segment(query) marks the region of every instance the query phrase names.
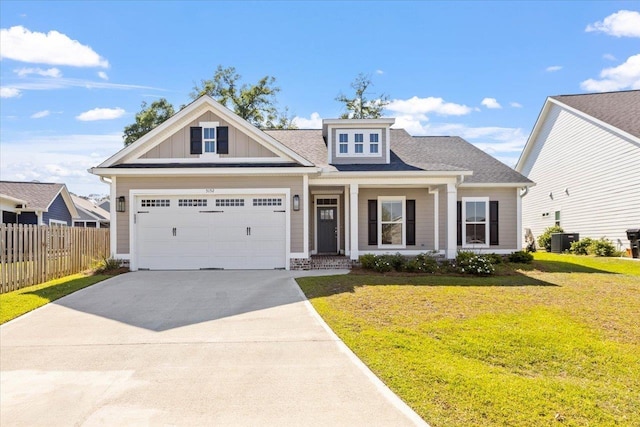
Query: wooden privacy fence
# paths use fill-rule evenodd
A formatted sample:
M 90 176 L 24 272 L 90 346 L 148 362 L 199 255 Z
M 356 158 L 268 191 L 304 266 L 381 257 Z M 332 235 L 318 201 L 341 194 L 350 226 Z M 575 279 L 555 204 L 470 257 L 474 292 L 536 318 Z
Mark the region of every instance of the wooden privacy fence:
M 108 258 L 110 253 L 109 242 L 109 229 L 79 228 L 60 226 L 42 226 L 15 224 L 0 224 L 0 293 L 8 292 L 87 270 L 104 258 Z

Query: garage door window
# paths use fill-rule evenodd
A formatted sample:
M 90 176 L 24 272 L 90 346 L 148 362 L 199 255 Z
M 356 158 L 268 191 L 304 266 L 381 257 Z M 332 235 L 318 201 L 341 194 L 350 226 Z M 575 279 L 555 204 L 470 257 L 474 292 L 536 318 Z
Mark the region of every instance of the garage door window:
M 141 202 L 141 206 L 144 207 L 170 207 L 170 200 L 168 199 L 142 199 Z
M 244 199 L 217 199 L 216 202 L 216 207 L 240 207 L 244 206 Z
M 207 205 L 207 199 L 179 199 L 178 202 L 178 206 L 181 207 L 206 207 Z
M 282 206 L 282 199 L 280 198 L 254 198 L 253 201 L 253 206 Z

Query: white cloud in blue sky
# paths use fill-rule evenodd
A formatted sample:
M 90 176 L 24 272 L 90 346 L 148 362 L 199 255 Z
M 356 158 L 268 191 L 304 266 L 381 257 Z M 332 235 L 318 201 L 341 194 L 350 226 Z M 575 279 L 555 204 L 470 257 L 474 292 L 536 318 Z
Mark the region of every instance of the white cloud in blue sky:
M 640 54 L 629 57 L 624 63 L 614 67 L 606 68 L 600 72 L 600 79 L 587 79 L 581 83 L 581 87 L 588 91 L 600 92 L 621 90 L 628 89 L 640 89 Z
M 48 110 L 44 110 L 35 113 L 30 116 L 30 118 L 35 119 L 43 118 L 48 116 L 50 115 L 50 111 Z
M 485 98 L 481 101 L 481 105 L 482 105 L 489 109 L 501 109 L 502 107 L 498 101 L 494 98 Z
M 621 10 L 608 16 L 601 21 L 596 22 L 587 26 L 585 31 L 590 32 L 602 32 L 609 35 L 617 37 L 640 37 L 640 11 Z
M 54 67 L 49 69 L 35 68 L 29 68 L 26 67 L 22 68 L 13 70 L 19 77 L 25 77 L 31 75 L 36 75 L 44 77 L 48 77 L 57 78 L 62 77 L 62 73 L 59 69 Z
M 18 97 L 21 95 L 21 91 L 18 89 L 14 87 L 6 87 L 2 86 L 4 87 L 0 87 L 0 98 L 13 98 Z
M 554 65 L 552 66 L 548 66 L 545 70 L 545 71 L 550 72 L 555 72 L 561 70 L 562 70 L 563 66 L 558 65 Z
M 82 113 L 75 117 L 77 120 L 84 121 L 112 120 L 122 117 L 127 112 L 123 109 L 118 107 L 119 108 L 96 108 Z
M 106 72 L 102 71 L 99 71 L 97 74 L 99 78 L 103 79 L 104 80 L 109 80 L 109 78 Z

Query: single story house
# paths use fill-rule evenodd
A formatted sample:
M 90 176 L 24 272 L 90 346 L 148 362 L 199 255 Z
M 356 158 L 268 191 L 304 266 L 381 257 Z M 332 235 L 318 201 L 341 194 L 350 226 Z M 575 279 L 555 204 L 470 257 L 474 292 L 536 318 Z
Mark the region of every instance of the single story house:
M 531 229 L 536 237 L 548 227 L 559 224 L 568 233 L 579 233 L 580 237 L 608 238 L 621 249 L 630 247 L 625 230 L 640 228 L 640 89 L 617 92 L 553 96 L 547 98 L 515 169 L 537 183 L 523 199 L 523 227 Z
M 55 183 L 27 182 L 0 181 L 0 210 L 2 223 L 13 224 L 58 225 L 72 226 L 73 220 L 80 217 L 65 184 Z
M 77 209 L 80 217 L 72 222 L 74 227 L 93 228 L 109 228 L 109 219 L 110 213 L 94 203 L 93 201 L 71 194 L 73 202 Z
M 131 269 L 312 269 L 317 255 L 340 255 L 350 263 L 363 254 L 399 253 L 413 255 L 430 251 L 453 259 L 459 249 L 505 254 L 522 248 L 521 195 L 533 182 L 459 137 L 413 137 L 402 129 L 391 129 L 395 119 L 325 119 L 321 130 L 259 130 L 208 96 L 203 95 L 162 124 L 89 171 L 110 183 L 111 217 L 111 246 L 115 258 L 129 260 Z

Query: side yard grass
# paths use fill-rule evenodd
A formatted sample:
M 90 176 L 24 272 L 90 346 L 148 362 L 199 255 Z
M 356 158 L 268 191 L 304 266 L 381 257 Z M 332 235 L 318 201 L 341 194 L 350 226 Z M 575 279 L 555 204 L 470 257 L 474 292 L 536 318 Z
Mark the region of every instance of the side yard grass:
M 69 276 L 3 294 L 0 294 L 0 325 L 19 316 L 76 291 L 111 277 L 110 275 L 105 275 L 101 274 L 95 275 L 76 274 Z
M 487 277 L 350 275 L 300 278 L 299 284 L 318 312 L 347 345 L 393 390 L 432 426 L 507 425 L 529 426 L 550 425 L 640 425 L 640 263 L 633 261 L 537 253 L 533 264 L 508 271 L 502 266 L 501 276 Z

